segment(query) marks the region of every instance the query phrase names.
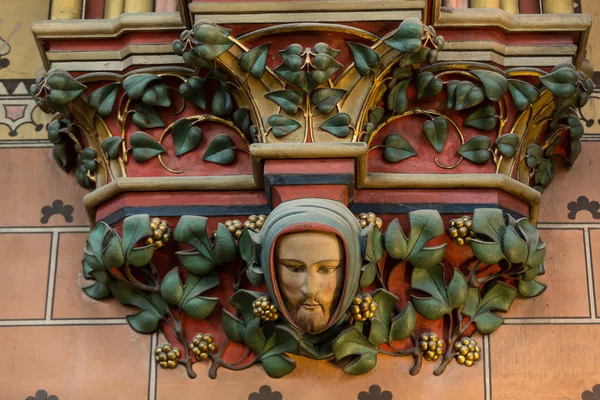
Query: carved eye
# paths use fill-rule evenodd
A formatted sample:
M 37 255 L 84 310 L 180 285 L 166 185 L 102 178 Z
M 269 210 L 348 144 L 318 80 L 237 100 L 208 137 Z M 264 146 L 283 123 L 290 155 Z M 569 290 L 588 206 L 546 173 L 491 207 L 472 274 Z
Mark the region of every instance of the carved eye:
M 286 266 L 286 267 L 290 272 L 295 273 L 301 273 L 303 270 L 303 268 L 299 266 Z
M 318 272 L 325 275 L 332 274 L 337 269 L 334 267 L 322 267 L 320 268 L 319 268 Z

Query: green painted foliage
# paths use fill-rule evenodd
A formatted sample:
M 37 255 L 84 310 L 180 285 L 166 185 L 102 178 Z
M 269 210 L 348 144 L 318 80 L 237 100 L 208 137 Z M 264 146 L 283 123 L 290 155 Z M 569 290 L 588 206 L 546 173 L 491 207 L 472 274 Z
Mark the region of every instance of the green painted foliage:
M 360 74 L 364 76 L 369 74 L 372 70 L 378 64 L 380 59 L 378 54 L 372 48 L 362 44 L 353 42 L 346 42 L 351 51 L 354 59 L 355 67 Z
M 481 107 L 468 116 L 464 121 L 465 125 L 481 130 L 488 131 L 496 128 L 498 120 L 498 116 L 496 114 L 496 108 L 492 105 L 486 105 Z
M 417 155 L 417 153 L 413 147 L 401 136 L 397 134 L 391 134 L 386 137 L 384 144 L 385 148 L 383 155 L 384 158 L 387 162 L 396 163 Z
M 448 120 L 444 117 L 437 117 L 432 120 L 426 121 L 423 125 L 423 130 L 425 135 L 438 154 L 442 151 L 446 141 L 448 133 L 448 126 L 449 128 Z
M 269 117 L 268 124 L 271 126 L 273 135 L 277 138 L 281 138 L 286 136 L 294 131 L 300 127 L 300 123 L 284 115 L 276 114 Z
M 351 118 L 348 114 L 344 113 L 339 113 L 334 115 L 324 122 L 320 127 L 322 129 L 339 138 L 345 138 L 351 133 L 351 129 L 349 125 L 351 122 Z
M 149 160 L 165 152 L 166 151 L 162 145 L 155 139 L 151 136 L 146 133 L 138 131 L 133 134 L 130 138 L 130 144 L 132 148 L 132 154 L 134 158 L 137 162 L 144 162 Z
M 318 89 L 314 91 L 311 97 L 312 103 L 317 106 L 318 111 L 322 114 L 327 114 L 333 111 L 340 100 L 346 93 L 347 91 L 343 89 L 336 89 L 326 88 L 324 89 Z
M 244 53 L 240 59 L 240 65 L 244 71 L 249 72 L 254 78 L 259 79 L 263 77 L 266 67 L 268 52 L 270 47 L 270 43 L 268 43 L 249 50 L 245 53 Z
M 231 138 L 227 135 L 223 134 L 219 134 L 213 138 L 206 151 L 203 157 L 204 161 L 213 163 L 221 165 L 228 165 L 234 162 L 236 157 L 233 147 L 233 142 Z
M 266 94 L 265 97 L 276 103 L 278 105 L 289 114 L 295 115 L 298 111 L 298 107 L 302 102 L 302 96 L 293 90 L 280 90 L 278 91 L 274 91 Z
M 509 88 L 513 102 L 518 110 L 522 112 L 526 110 L 529 106 L 539 100 L 540 94 L 537 88 L 530 83 L 514 79 L 508 79 Z
M 433 97 L 438 95 L 442 91 L 443 87 L 443 83 L 440 78 L 435 77 L 433 73 L 429 72 L 423 72 L 417 76 L 416 82 L 417 94 L 417 99 L 422 99 L 428 97 Z
M 199 146 L 203 138 L 203 131 L 198 127 L 193 125 L 191 121 L 186 118 L 182 118 L 175 122 L 172 127 L 172 133 L 176 156 L 180 156 L 193 150 Z
M 477 330 L 480 334 L 491 334 L 504 322 L 503 318 L 496 315 L 493 311 L 507 312 L 516 296 L 518 290 L 502 282 L 494 281 L 484 292 L 483 298 L 481 296 L 479 288 L 469 288 L 466 304 L 462 312 L 465 315 L 471 317 L 475 323 Z
M 451 312 L 454 309 L 463 306 L 467 298 L 468 291 L 468 287 L 466 279 L 458 269 L 454 268 L 450 282 L 446 286 L 444 276 L 444 267 L 441 263 L 428 268 L 415 268 L 412 273 L 411 282 L 411 287 L 422 291 L 430 295 L 429 297 L 420 297 L 412 296 L 411 300 L 418 313 L 431 320 L 436 320 Z
M 102 117 L 107 117 L 111 115 L 113 110 L 119 87 L 120 89 L 121 83 L 115 82 L 104 86 L 98 89 L 91 94 L 88 100 L 89 106 L 93 109 Z
M 508 91 L 509 87 L 507 79 L 501 74 L 497 72 L 486 70 L 476 70 L 471 72 L 480 79 L 484 87 L 487 98 L 495 102 L 499 101 L 502 96 Z
M 460 147 L 457 151 L 459 155 L 472 162 L 478 164 L 484 164 L 488 162 L 491 157 L 490 149 L 491 145 L 491 141 L 489 137 L 485 136 L 477 136 L 472 138 Z

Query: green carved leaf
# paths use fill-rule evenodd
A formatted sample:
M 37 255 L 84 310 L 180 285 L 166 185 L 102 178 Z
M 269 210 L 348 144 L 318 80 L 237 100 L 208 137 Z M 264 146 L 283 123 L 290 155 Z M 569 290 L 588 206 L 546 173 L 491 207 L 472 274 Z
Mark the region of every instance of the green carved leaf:
M 332 48 L 326 43 L 322 42 L 318 42 L 320 43 L 315 44 L 314 49 L 317 53 L 318 54 L 326 54 L 334 58 L 340 53 L 340 51 Z
M 433 146 L 438 154 L 442 151 L 446 141 L 448 133 L 448 122 L 446 118 L 442 117 L 437 117 L 432 120 L 426 121 L 423 125 L 423 130 L 426 136 L 429 141 Z
M 425 62 L 429 59 L 430 49 L 424 47 L 416 52 L 411 54 L 407 54 L 402 57 L 401 66 L 404 67 L 409 65 L 420 64 Z
M 505 157 L 510 158 L 514 157 L 516 155 L 516 151 L 519 145 L 520 140 L 518 136 L 514 133 L 510 133 L 500 136 L 496 141 L 496 146 L 501 154 Z
M 75 80 L 68 72 L 61 70 L 49 70 L 47 77 L 46 84 L 50 91 L 48 98 L 51 102 L 57 105 L 66 105 L 82 94 L 88 87 Z
M 95 110 L 101 117 L 107 117 L 111 115 L 114 105 L 119 87 L 122 85 L 117 82 L 107 85 L 93 92 L 90 96 L 88 102 L 91 108 Z
M 178 268 L 174 268 L 166 274 L 161 283 L 160 292 L 163 298 L 169 303 L 173 305 L 179 306 L 182 300 L 183 300 L 184 288 L 179 276 Z
M 235 342 L 239 343 L 243 343 L 246 328 L 242 320 L 238 318 L 225 309 L 222 309 L 222 325 L 226 335 L 229 339 Z
M 316 105 L 318 110 L 321 114 L 327 114 L 333 111 L 340 100 L 346 93 L 347 91 L 343 89 L 332 89 L 326 88 L 324 89 L 319 89 L 314 91 L 311 97 L 312 103 Z
M 264 295 L 264 293 L 257 292 L 241 289 L 234 293 L 229 300 L 229 302 L 235 309 L 241 313 L 244 322 L 247 327 L 250 323 L 250 322 L 254 320 L 252 303 L 260 297 Z
M 569 137 L 572 139 L 581 139 L 584 133 L 584 129 L 580 119 L 576 116 L 575 115 L 571 115 L 567 120 L 567 122 L 569 126 Z
M 462 110 L 474 107 L 480 104 L 485 98 L 482 88 L 477 86 L 471 82 L 467 81 L 463 81 L 458 84 L 455 91 L 455 110 Z
M 213 163 L 221 165 L 229 165 L 235 161 L 235 152 L 234 152 L 232 139 L 228 135 L 220 134 L 215 136 L 209 145 L 203 157 L 204 161 Z
M 468 286 L 465 278 L 459 270 L 454 268 L 452 278 L 448 286 L 445 285 L 444 276 L 444 269 L 443 265 L 439 264 L 429 268 L 415 268 L 412 273 L 411 282 L 412 288 L 420 290 L 431 296 L 424 298 L 412 296 L 412 302 L 416 310 L 427 319 L 436 320 L 451 312 L 455 308 L 462 306 L 466 301 L 468 293 Z
M 481 130 L 486 131 L 494 129 L 496 127 L 498 120 L 496 114 L 496 109 L 491 105 L 487 105 L 478 109 L 467 117 L 465 121 L 465 125 Z
M 382 289 L 378 289 L 370 294 L 377 305 L 377 308 L 374 314 L 373 318 L 380 321 L 382 329 L 379 335 L 379 339 L 376 341 L 370 341 L 378 346 L 383 343 L 389 341 L 389 335 L 391 324 L 392 313 L 398 301 L 398 297 L 387 291 Z
M 416 267 L 421 268 L 429 268 L 438 265 L 441 261 L 445 253 L 446 248 L 446 244 L 436 246 L 426 247 L 427 243 L 432 239 L 436 237 L 444 234 L 444 226 L 441 217 L 437 211 L 433 210 L 417 210 L 409 213 L 409 219 L 411 228 L 408 240 L 403 232 L 397 219 L 396 219 L 389 225 L 385 235 L 385 248 L 389 256 L 395 259 L 408 261 Z
M 302 101 L 302 96 L 293 90 L 281 90 L 270 92 L 264 96 L 277 104 L 282 108 L 288 113 L 293 115 L 297 113 L 298 107 Z
M 411 336 L 416 326 L 416 312 L 411 302 L 408 302 L 405 308 L 397 315 L 392 318 L 391 326 L 389 335 L 391 340 L 403 340 Z
M 313 81 L 318 84 L 324 83 L 337 71 L 344 67 L 343 65 L 335 60 L 334 58 L 329 55 L 324 53 L 319 53 L 314 59 L 313 63 L 317 70 L 310 71 L 310 76 Z
M 66 143 L 58 143 L 53 146 L 52 154 L 55 161 L 60 168 L 65 171 L 69 171 L 71 167 L 72 163 L 72 159 L 69 155 Z
M 273 135 L 277 138 L 281 138 L 286 136 L 300 127 L 300 124 L 296 121 L 284 115 L 276 114 L 271 116 L 268 120 L 268 124 L 272 127 L 272 131 Z
M 274 70 L 277 74 L 281 76 L 286 80 L 291 83 L 297 84 L 306 79 L 306 73 L 301 69 L 304 63 L 303 59 L 299 56 L 295 54 L 291 54 L 284 58 L 283 63 Z
M 376 265 L 373 263 L 368 263 L 361 268 L 361 273 L 359 282 L 359 286 L 363 288 L 370 286 L 374 281 L 376 276 Z
M 131 216 L 125 218 L 123 222 L 123 248 L 126 261 L 134 266 L 141 266 L 146 264 L 148 262 L 138 265 L 135 261 L 131 262 L 130 256 L 136 244 L 143 239 L 152 236 L 153 231 L 150 226 L 149 218 L 149 214 L 140 214 Z
M 204 60 L 213 60 L 232 47 L 234 43 L 227 37 L 230 31 L 210 24 L 199 24 L 194 29 L 195 39 L 198 43 L 197 47 L 194 50 L 195 55 Z
M 269 48 L 270 48 L 270 43 L 268 43 L 249 50 L 245 53 L 244 53 L 240 59 L 240 65 L 243 70 L 250 73 L 254 78 L 259 79 L 263 76 L 265 71 Z
M 417 18 L 408 18 L 402 22 L 397 30 L 390 36 L 384 40 L 385 44 L 403 53 L 413 53 L 419 51 L 422 46 L 421 38 L 424 34 L 425 28 L 424 24 Z
M 161 81 L 157 83 L 153 83 L 147 86 L 141 98 L 141 101 L 146 104 L 153 106 L 169 107 L 171 104 L 171 100 L 169 94 L 169 89 L 167 85 Z
M 360 74 L 364 76 L 370 73 L 371 69 L 378 65 L 380 59 L 379 56 L 372 48 L 362 44 L 353 42 L 346 42 L 352 53 L 356 69 Z
M 216 260 L 212 250 L 212 246 L 206 230 L 207 218 L 198 216 L 183 215 L 180 219 L 173 233 L 173 238 L 178 242 L 191 246 L 202 255 L 216 264 Z
M 112 268 L 117 268 L 123 265 L 124 261 L 124 255 L 120 237 L 115 230 L 111 228 L 106 224 L 102 222 L 97 225 L 88 235 L 86 246 L 84 250 L 84 258 L 89 267 L 96 271 Z
M 474 163 L 479 164 L 484 164 L 488 162 L 491 156 L 491 154 L 489 150 L 491 145 L 491 141 L 489 137 L 485 136 L 476 136 L 471 139 L 461 146 L 457 151 L 459 155 Z
M 211 273 L 214 269 L 216 262 L 195 250 L 185 250 L 183 251 L 179 251 L 175 253 L 183 266 L 191 273 L 199 276 L 203 276 Z
M 456 90 L 461 81 L 455 80 L 451 80 L 446 82 L 446 108 L 450 109 L 454 109 L 456 102 Z
M 389 162 L 396 163 L 417 155 L 417 153 L 411 145 L 401 136 L 397 134 L 391 134 L 386 137 L 384 144 L 385 144 L 385 149 L 383 155 L 385 160 Z
M 420 99 L 436 96 L 442 91 L 443 87 L 443 83 L 440 78 L 435 77 L 433 73 L 429 72 L 423 72 L 417 76 L 416 84 L 417 92 L 417 98 Z
M 375 224 L 371 224 L 361 232 L 361 236 L 366 236 L 366 240 L 364 252 L 365 252 L 365 258 L 371 261 L 371 263 L 376 264 L 383 256 L 384 251 L 382 235 L 380 229 Z
M 135 106 L 135 112 L 132 118 L 133 123 L 139 128 L 144 129 L 148 129 L 160 127 L 165 127 L 164 122 L 163 122 L 155 108 L 141 102 L 137 102 Z
M 205 79 L 198 77 L 191 77 L 188 81 L 181 84 L 179 88 L 179 92 L 184 99 L 201 108 L 206 110 L 207 101 L 206 97 L 205 84 Z
M 492 313 L 494 311 L 507 312 L 509 309 L 517 293 L 516 289 L 502 282 L 494 281 L 485 292 L 483 298 L 480 298 L 480 292 L 478 288 L 470 288 L 466 304 L 463 310 L 463 314 L 472 318 L 476 325 L 477 331 L 482 334 L 491 334 L 503 323 L 503 319 Z
M 569 153 L 566 160 L 571 166 L 576 161 L 580 154 L 582 149 L 581 140 L 577 139 L 571 139 L 569 142 Z
M 261 358 L 261 363 L 266 372 L 269 377 L 275 378 L 279 378 L 284 376 L 288 374 L 294 370 L 297 364 L 291 358 L 286 355 L 278 354 L 262 359 Z
M 350 374 L 355 375 L 359 375 L 364 374 L 372 370 L 376 365 L 377 359 L 375 354 L 365 354 L 357 356 L 344 367 L 344 372 Z
M 246 344 L 251 350 L 257 354 L 261 353 L 267 341 L 263 334 L 262 330 L 260 328 L 260 319 L 250 319 L 246 326 L 246 330 L 244 340 Z
M 292 44 L 283 50 L 280 50 L 279 52 L 283 58 L 286 58 L 291 55 L 295 55 L 299 56 L 303 53 L 304 49 L 300 44 Z
M 172 133 L 175 149 L 176 156 L 180 156 L 188 152 L 193 150 L 199 146 L 203 138 L 203 132 L 199 127 L 193 126 L 191 121 L 186 118 L 182 118 L 175 122 L 172 127 Z
M 133 248 L 128 256 L 127 261 L 130 265 L 138 267 L 144 266 L 150 262 L 154 254 L 155 249 L 154 245 L 146 245 L 148 246 L 137 247 Z
M 123 138 L 119 137 L 110 137 L 104 140 L 103 139 L 101 146 L 103 150 L 107 155 L 109 159 L 116 159 L 120 156 L 121 144 L 123 142 Z
M 188 274 L 184 287 L 183 295 L 180 302 L 180 308 L 184 311 L 191 317 L 197 320 L 201 320 L 206 318 L 211 314 L 218 303 L 218 298 L 199 296 L 204 292 L 219 285 L 219 279 L 217 273 L 213 273 L 203 277 L 199 277 L 192 274 Z
M 133 134 L 130 138 L 130 144 L 132 148 L 132 154 L 134 158 L 137 162 L 143 162 L 147 161 L 156 156 L 165 152 L 166 151 L 162 145 L 151 136 L 143 132 L 138 131 Z
M 532 104 L 539 100 L 540 94 L 537 88 L 530 83 L 514 79 L 508 79 L 510 93 L 514 104 L 516 108 L 520 111 L 524 111 Z
M 219 117 L 227 117 L 232 113 L 234 104 L 233 103 L 233 98 L 228 90 L 229 85 L 218 80 L 216 90 L 211 103 L 211 109 L 214 114 Z
M 82 289 L 87 296 L 96 300 L 100 300 L 106 298 L 111 294 L 110 290 L 108 286 L 100 282 L 96 282 L 90 286 L 86 287 Z
M 216 260 L 218 264 L 222 265 L 230 262 L 234 260 L 236 256 L 237 252 L 235 242 L 233 237 L 225 225 L 219 222 L 217 230 L 217 237 L 214 244 L 213 251 Z
M 372 344 L 352 326 L 339 335 L 332 343 L 332 349 L 337 361 L 350 356 L 354 356 L 353 360 L 344 368 L 345 373 L 360 374 L 368 372 L 374 368 L 376 364 L 376 356 L 378 351 L 376 347 Z
M 149 334 L 155 332 L 161 319 L 161 317 L 150 311 L 143 310 L 136 314 L 129 315 L 126 317 L 128 322 L 132 329 L 139 333 L 145 334 Z
M 339 138 L 343 138 L 347 137 L 351 133 L 351 129 L 349 125 L 351 122 L 351 118 L 348 114 L 344 113 L 339 113 L 334 115 L 324 122 L 320 127 L 322 129 L 326 131 Z
M 523 280 L 519 280 L 518 287 L 518 293 L 525 297 L 530 298 L 536 297 L 540 295 L 546 290 L 547 286 L 534 280 L 527 281 Z
M 576 86 L 578 79 L 577 72 L 570 68 L 559 68 L 560 66 L 554 69 L 551 73 L 540 77 L 541 83 L 555 95 L 559 97 L 569 97 L 574 95 L 577 89 Z
M 408 108 L 407 91 L 408 85 L 410 84 L 410 80 L 402 80 L 392 87 L 389 91 L 387 98 L 387 105 L 388 109 L 393 111 L 398 114 L 402 114 L 406 112 Z
M 526 154 L 526 164 L 529 169 L 535 168 L 541 164 L 544 156 L 542 147 L 536 144 L 533 144 L 527 147 Z
M 136 74 L 128 77 L 123 81 L 123 88 L 131 99 L 136 100 L 141 99 L 149 84 L 160 81 L 162 80 L 159 76 L 152 74 Z
M 502 96 L 508 91 L 509 87 L 507 79 L 499 73 L 493 71 L 481 70 L 470 71 L 480 79 L 484 87 L 487 98 L 495 102 L 499 101 Z
M 534 184 L 539 185 L 544 188 L 548 187 L 550 183 L 551 183 L 555 176 L 555 172 L 554 168 L 552 164 L 548 159 L 544 159 L 537 168 L 534 174 Z
M 250 116 L 250 110 L 246 108 L 240 108 L 233 113 L 233 119 L 234 123 L 239 130 L 246 135 L 250 134 L 251 121 Z
M 503 212 L 501 209 L 493 208 L 479 208 L 474 210 L 473 219 L 473 231 L 479 236 L 484 236 L 489 238 L 496 243 L 501 243 L 505 234 L 506 226 Z
M 376 107 L 369 110 L 369 122 L 374 125 L 372 126 L 378 126 L 383 120 L 383 116 L 384 118 L 385 110 L 380 107 Z

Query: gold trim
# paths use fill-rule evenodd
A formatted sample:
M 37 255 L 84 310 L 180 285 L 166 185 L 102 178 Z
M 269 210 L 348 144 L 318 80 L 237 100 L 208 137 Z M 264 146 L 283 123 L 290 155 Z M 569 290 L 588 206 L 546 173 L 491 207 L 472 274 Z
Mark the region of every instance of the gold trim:
M 500 1 L 498 0 L 470 0 L 470 8 L 500 8 Z
M 508 13 L 515 14 L 519 14 L 520 12 L 519 4 L 519 0 L 500 0 L 500 8 L 507 12 Z
M 574 12 L 573 0 L 542 0 L 542 12 L 545 14 L 573 14 Z
M 50 20 L 67 20 L 82 19 L 83 0 L 53 0 L 52 5 L 50 16 Z
M 357 11 L 395 10 L 412 9 L 424 9 L 427 4 L 427 0 L 400 0 L 390 1 L 372 0 L 350 1 L 328 0 L 322 0 L 318 2 L 312 1 L 306 1 L 250 2 L 194 2 L 189 4 L 188 8 L 191 13 L 204 15 L 213 14 L 235 14 L 248 13 L 250 14 L 276 12 L 280 13 L 291 12 L 300 12 L 313 14 L 325 12 L 344 11 L 350 10 Z
M 154 12 L 154 0 L 125 0 L 124 13 L 131 13 L 150 12 Z
M 104 13 L 104 19 L 110 19 L 115 18 L 119 16 L 124 12 L 124 8 L 125 0 L 106 0 L 105 4 Z
M 273 35 L 303 31 L 328 32 L 332 32 L 348 34 L 352 35 L 375 42 L 380 39 L 377 35 L 362 29 L 340 24 L 322 23 L 299 23 L 295 24 L 291 24 L 277 25 L 259 29 L 237 37 L 237 40 L 241 43 L 269 35 Z

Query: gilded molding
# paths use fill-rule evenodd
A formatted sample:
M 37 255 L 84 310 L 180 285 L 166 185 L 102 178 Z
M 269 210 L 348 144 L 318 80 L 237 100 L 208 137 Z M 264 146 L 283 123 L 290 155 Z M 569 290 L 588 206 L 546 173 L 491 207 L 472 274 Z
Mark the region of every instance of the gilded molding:
M 54 0 L 51 4 L 51 11 L 50 16 L 51 20 L 66 20 L 81 19 L 83 11 L 83 0 Z
M 120 16 L 124 11 L 125 0 L 105 0 L 104 19 L 110 19 L 115 18 Z

